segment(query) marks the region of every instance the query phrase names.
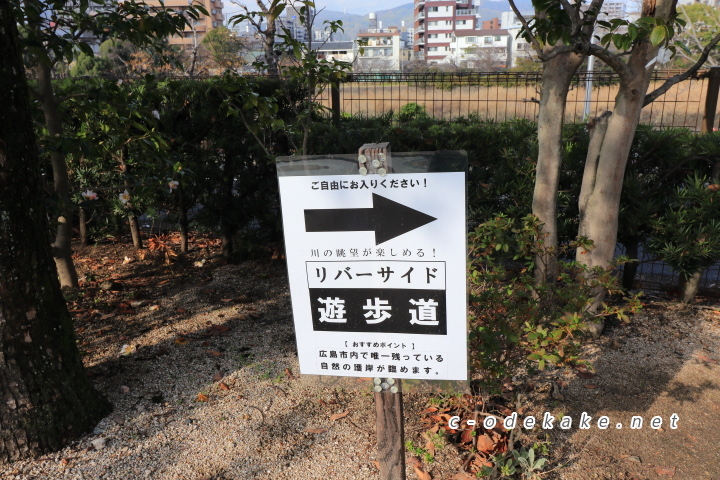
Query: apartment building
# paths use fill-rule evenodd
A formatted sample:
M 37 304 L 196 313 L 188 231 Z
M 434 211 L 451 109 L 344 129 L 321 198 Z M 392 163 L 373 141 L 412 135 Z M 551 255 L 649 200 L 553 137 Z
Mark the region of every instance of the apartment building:
M 359 42 L 362 46 L 362 53 L 357 55 L 355 71 L 364 72 L 376 72 L 397 71 L 401 71 L 401 53 L 403 46 L 402 32 L 396 27 L 378 28 L 361 29 L 358 35 Z
M 146 4 L 160 8 L 163 7 L 180 13 L 186 10 L 191 3 L 203 5 L 208 12 L 208 16 L 202 15 L 196 20 L 191 20 L 191 25 L 186 28 L 182 35 L 171 37 L 168 41 L 169 45 L 174 45 L 184 49 L 192 49 L 195 44 L 200 44 L 206 33 L 213 29 L 223 25 L 223 9 L 224 5 L 222 0 L 165 0 L 162 3 L 158 0 L 146 0 Z
M 495 29 L 467 30 L 457 30 L 450 45 L 452 52 L 450 56 L 446 57 L 446 62 L 451 62 L 460 67 L 488 70 L 507 67 L 511 64 L 512 60 L 511 44 L 512 40 L 507 30 L 497 28 Z
M 440 63 L 453 53 L 453 39 L 456 33 L 462 35 L 466 32 L 477 30 L 480 16 L 478 12 L 479 0 L 415 0 L 414 19 L 414 27 L 415 33 L 413 50 L 416 60 L 423 60 L 429 64 Z

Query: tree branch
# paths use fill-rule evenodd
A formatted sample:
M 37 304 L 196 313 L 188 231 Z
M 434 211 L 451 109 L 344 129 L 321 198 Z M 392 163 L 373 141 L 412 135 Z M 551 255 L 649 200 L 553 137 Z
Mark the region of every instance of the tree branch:
M 568 0 L 559 0 L 563 8 L 567 13 L 570 19 L 571 23 L 571 37 L 576 37 L 580 32 L 583 23 L 577 10 L 572 6 Z
M 536 37 L 532 34 L 527 21 L 519 11 L 515 4 L 514 0 L 508 0 L 510 6 L 513 11 L 530 38 L 530 40 L 539 57 L 543 60 L 543 51 L 542 46 Z
M 645 106 L 651 103 L 669 90 L 673 86 L 689 78 L 695 74 L 706 61 L 711 51 L 720 41 L 720 32 L 706 45 L 696 63 L 692 67 L 681 74 L 676 75 L 668 79 L 659 87 L 652 92 L 646 95 L 643 104 Z
M 622 77 L 626 77 L 631 74 L 630 68 L 628 66 L 618 55 L 613 54 L 605 48 L 595 44 L 590 44 L 588 47 L 588 54 L 592 54 L 601 60 L 609 66 Z

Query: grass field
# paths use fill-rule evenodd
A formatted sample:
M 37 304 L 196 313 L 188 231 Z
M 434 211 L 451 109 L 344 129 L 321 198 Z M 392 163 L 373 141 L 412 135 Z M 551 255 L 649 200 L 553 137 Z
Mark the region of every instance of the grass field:
M 504 121 L 513 118 L 535 119 L 538 113 L 538 84 L 515 82 L 513 86 L 495 85 L 461 85 L 452 87 L 436 84 L 425 84 L 417 82 L 366 82 L 342 83 L 340 89 L 341 111 L 348 114 L 372 117 L 393 111 L 398 112 L 403 105 L 414 102 L 424 106 L 429 115 L 439 118 L 450 119 L 476 114 L 483 118 Z M 699 131 L 705 102 L 706 80 L 693 79 L 677 85 L 643 110 L 641 122 L 670 127 L 685 127 Z M 617 84 L 593 87 L 590 105 L 590 113 L 593 117 L 611 108 L 618 89 Z M 565 121 L 583 121 L 585 90 L 584 85 L 572 89 L 569 94 Z M 323 103 L 330 107 L 329 90 L 324 93 Z M 660 85 L 660 80 L 651 84 L 650 90 Z

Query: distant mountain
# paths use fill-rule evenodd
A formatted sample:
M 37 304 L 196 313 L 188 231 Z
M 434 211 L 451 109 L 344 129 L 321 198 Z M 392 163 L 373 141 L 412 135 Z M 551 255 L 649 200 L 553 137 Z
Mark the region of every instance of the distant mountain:
M 315 29 L 321 28 L 323 21 L 341 20 L 343 24 L 344 34 L 339 36 L 336 40 L 351 40 L 355 38 L 360 29 L 366 29 L 369 25 L 369 15 L 359 15 L 324 9 L 317 14 Z M 377 20 L 382 23 L 382 29 L 394 26 L 400 28 L 403 21 L 408 28 L 412 27 L 414 22 L 414 3 L 408 3 L 391 9 L 376 11 Z M 482 20 L 489 20 L 496 17 L 500 18 L 502 12 L 511 10 L 506 0 L 483 0 L 480 5 L 479 10 Z M 515 3 L 521 11 L 526 12 L 532 11 L 531 0 L 519 0 Z

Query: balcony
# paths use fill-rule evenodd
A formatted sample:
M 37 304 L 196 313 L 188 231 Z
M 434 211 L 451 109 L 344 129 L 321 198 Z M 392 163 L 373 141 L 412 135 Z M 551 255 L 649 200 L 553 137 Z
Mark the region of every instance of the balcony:
M 416 28 L 416 32 L 424 32 L 425 30 L 425 29 L 424 25 L 420 25 Z
M 471 9 L 457 9 L 456 11 L 456 15 L 458 16 L 465 15 L 463 16 L 472 15 L 476 15 L 478 12 L 477 8 L 473 8 Z
M 415 43 L 417 45 L 424 45 L 425 43 L 425 41 L 423 37 L 421 37 L 417 39 L 416 38 Z
M 424 19 L 425 18 L 425 14 L 424 13 L 420 13 L 415 17 L 415 21 L 419 21 Z

